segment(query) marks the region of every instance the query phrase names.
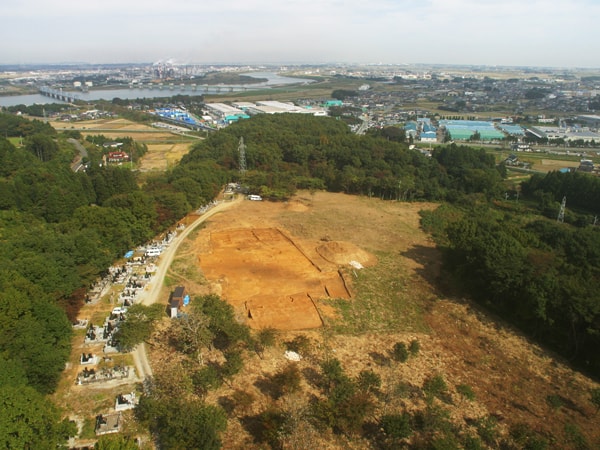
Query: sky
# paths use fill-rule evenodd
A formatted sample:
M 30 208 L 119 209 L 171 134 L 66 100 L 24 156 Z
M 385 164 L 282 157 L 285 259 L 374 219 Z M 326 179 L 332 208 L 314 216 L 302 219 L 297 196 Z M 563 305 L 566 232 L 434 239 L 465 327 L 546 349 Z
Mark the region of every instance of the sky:
M 600 64 L 600 0 L 388 0 L 48 0 L 2 0 L 0 7 L 0 64 L 85 63 L 148 63 L 169 60 L 184 64 L 319 64 L 323 63 L 374 64 L 438 64 L 599 68 Z

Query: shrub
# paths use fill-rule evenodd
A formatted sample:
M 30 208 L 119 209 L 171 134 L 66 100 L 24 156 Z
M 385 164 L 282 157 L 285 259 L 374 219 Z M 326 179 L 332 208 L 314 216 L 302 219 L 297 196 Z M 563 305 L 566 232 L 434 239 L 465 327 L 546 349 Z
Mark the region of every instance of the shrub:
M 563 400 L 560 395 L 552 394 L 546 396 L 546 403 L 553 409 L 558 409 L 563 406 Z
M 497 436 L 497 432 L 496 428 L 497 424 L 497 420 L 491 416 L 487 416 L 478 420 L 476 426 L 479 437 L 487 444 L 491 446 L 495 443 Z
M 411 423 L 411 416 L 405 413 L 403 414 L 394 414 L 381 416 L 380 425 L 387 436 L 395 440 L 399 439 L 408 438 L 412 434 Z
M 251 393 L 244 391 L 236 389 L 233 393 L 231 397 L 232 402 L 236 410 L 244 413 L 250 410 L 250 406 L 251 407 L 255 400 L 255 396 Z
M 275 396 L 279 397 L 283 395 L 299 391 L 301 386 L 301 380 L 302 378 L 299 369 L 295 363 L 290 363 L 272 376 L 272 382 L 274 386 Z
M 443 394 L 445 394 L 447 390 L 447 385 L 442 376 L 438 374 L 438 375 L 433 376 L 426 379 L 423 386 L 423 389 L 428 397 L 434 397 L 441 398 Z
M 420 344 L 418 340 L 415 339 L 411 341 L 409 345 L 409 351 L 411 355 L 412 356 L 416 356 L 418 353 L 420 349 Z
M 465 384 L 461 384 L 456 387 L 457 392 L 463 396 L 465 398 L 471 401 L 475 400 L 475 394 L 470 386 Z
M 364 370 L 359 373 L 357 381 L 358 388 L 363 392 L 374 392 L 378 390 L 381 386 L 381 377 L 376 373 L 371 370 Z
M 591 402 L 595 405 L 597 413 L 600 409 L 600 388 L 595 388 L 590 391 L 590 398 Z
M 408 350 L 406 346 L 403 342 L 397 342 L 394 346 L 392 352 L 392 357 L 395 361 L 402 362 L 406 362 L 407 360 L 409 355 Z
M 312 343 L 311 339 L 306 336 L 302 335 L 298 335 L 291 341 L 285 343 L 287 350 L 296 352 L 304 356 L 310 353 L 312 347 Z

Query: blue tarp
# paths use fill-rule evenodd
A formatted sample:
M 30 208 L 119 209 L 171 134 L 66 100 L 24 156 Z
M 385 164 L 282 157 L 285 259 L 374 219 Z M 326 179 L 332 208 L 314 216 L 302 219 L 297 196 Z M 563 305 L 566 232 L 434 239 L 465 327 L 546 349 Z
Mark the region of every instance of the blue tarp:
M 126 258 L 130 258 L 134 255 L 134 251 L 132 250 L 128 251 L 124 256 Z
M 186 306 L 189 304 L 190 299 L 189 295 L 185 295 L 183 301 L 183 305 Z

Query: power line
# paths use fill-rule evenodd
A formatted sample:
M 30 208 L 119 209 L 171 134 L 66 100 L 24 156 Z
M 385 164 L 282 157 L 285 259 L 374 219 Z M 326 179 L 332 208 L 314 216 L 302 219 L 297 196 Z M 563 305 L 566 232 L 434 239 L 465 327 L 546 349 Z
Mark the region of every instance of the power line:
M 239 168 L 240 174 L 244 175 L 247 169 L 246 164 L 246 146 L 245 146 L 243 137 L 240 137 L 239 146 L 238 144 L 239 162 Z
M 564 221 L 564 217 L 566 202 L 566 196 L 564 196 L 562 200 L 559 212 L 557 219 L 557 222 L 563 223 Z

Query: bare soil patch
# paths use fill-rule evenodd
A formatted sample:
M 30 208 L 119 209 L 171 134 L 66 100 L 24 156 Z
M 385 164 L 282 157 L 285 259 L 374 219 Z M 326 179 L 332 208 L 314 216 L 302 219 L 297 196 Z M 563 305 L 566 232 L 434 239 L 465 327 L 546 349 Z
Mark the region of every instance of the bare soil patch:
M 323 324 L 314 300 L 327 297 L 350 298 L 342 278 L 337 269 L 337 263 L 321 258 L 317 252 L 302 250 L 306 247 L 313 251 L 306 242 L 302 243 L 278 228 L 259 228 L 249 227 L 209 231 L 209 250 L 199 255 L 199 263 L 206 277 L 219 285 L 218 289 L 222 297 L 232 304 L 240 317 L 245 317 L 247 324 L 254 328 L 301 329 L 319 327 Z M 343 259 L 341 244 L 337 250 L 338 259 Z

